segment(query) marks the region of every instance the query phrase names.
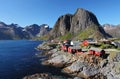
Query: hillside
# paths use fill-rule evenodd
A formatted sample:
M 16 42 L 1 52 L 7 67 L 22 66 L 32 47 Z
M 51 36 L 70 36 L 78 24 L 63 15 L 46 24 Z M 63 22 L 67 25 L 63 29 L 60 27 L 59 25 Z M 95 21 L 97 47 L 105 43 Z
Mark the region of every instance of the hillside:
M 79 8 L 74 14 L 66 14 L 59 17 L 55 24 L 53 28 L 50 32 L 49 37 L 49 39 L 59 38 L 60 39 L 78 39 L 93 38 L 98 39 L 102 38 L 106 38 L 108 37 L 108 33 L 107 35 L 104 30 L 100 25 L 95 15 L 91 12 L 84 9 Z

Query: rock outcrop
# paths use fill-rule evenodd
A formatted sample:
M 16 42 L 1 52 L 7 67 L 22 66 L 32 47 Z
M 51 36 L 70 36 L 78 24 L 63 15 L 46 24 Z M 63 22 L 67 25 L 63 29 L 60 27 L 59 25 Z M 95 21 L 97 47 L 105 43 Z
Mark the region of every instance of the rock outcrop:
M 91 55 L 87 54 L 87 52 L 83 54 L 77 55 L 79 54 L 73 54 L 62 51 L 60 51 L 56 49 L 54 49 L 50 50 L 47 54 L 49 54 L 49 58 L 45 60 L 43 60 L 43 64 L 46 65 L 51 65 L 56 67 L 60 67 L 62 68 L 62 72 L 66 73 L 73 76 L 78 77 L 85 79 L 118 79 L 120 78 L 119 74 L 120 76 L 120 65 L 119 67 L 120 61 L 120 54 L 119 52 L 115 52 L 109 53 L 109 56 L 105 59 L 98 56 Z
M 81 9 L 76 9 L 78 10 L 74 13 L 76 14 L 71 15 L 73 14 L 67 14 L 60 17 L 58 19 L 49 35 L 49 39 L 51 39 L 61 36 L 65 35 L 69 33 L 71 34 L 71 37 L 86 38 L 91 37 L 100 39 L 99 38 L 107 37 L 107 35 L 104 30 L 100 25 L 95 15 L 91 12 L 80 8 Z
M 71 24 L 72 18 L 73 15 L 69 14 L 65 14 L 67 15 L 60 16 L 55 24 L 53 29 L 52 29 L 50 33 L 50 37 L 51 39 L 57 37 L 64 35 L 68 32 L 69 32 L 71 28 Z
M 77 9 L 77 10 L 73 16 L 72 19 L 71 23 L 71 27 L 70 32 L 73 33 L 78 33 L 82 30 L 84 30 L 94 24 L 94 25 L 99 26 L 99 25 L 98 21 L 96 17 L 93 13 L 83 9 Z

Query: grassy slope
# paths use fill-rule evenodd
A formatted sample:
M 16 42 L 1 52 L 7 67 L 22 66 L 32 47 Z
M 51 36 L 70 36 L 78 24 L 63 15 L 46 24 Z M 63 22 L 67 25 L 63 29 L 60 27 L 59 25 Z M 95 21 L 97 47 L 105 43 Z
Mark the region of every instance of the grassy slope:
M 97 26 L 95 25 L 93 25 L 89 27 L 84 30 L 83 30 L 77 35 L 78 39 L 93 38 L 98 39 L 102 38 L 103 35 L 97 30 L 99 30 Z
M 98 26 L 94 25 L 93 25 L 89 27 L 84 30 L 81 31 L 77 34 L 72 34 L 69 32 L 68 32 L 64 35 L 63 36 L 59 36 L 58 39 L 62 40 L 71 39 L 81 40 L 87 38 L 92 38 L 99 39 L 103 37 L 103 36 L 99 31 L 99 30 Z M 49 35 L 45 35 L 45 36 L 38 38 L 37 39 L 43 40 L 47 40 L 49 37 Z

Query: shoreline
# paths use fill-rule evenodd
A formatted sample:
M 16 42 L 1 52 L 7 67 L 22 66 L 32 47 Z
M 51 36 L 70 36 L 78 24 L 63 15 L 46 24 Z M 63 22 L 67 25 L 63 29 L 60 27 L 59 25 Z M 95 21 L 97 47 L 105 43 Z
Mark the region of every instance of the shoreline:
M 51 43 L 48 44 L 46 41 L 46 43 L 44 43 L 38 46 L 38 49 L 42 50 L 43 48 L 44 52 L 42 54 L 43 56 L 47 56 L 47 58 L 43 58 L 42 63 L 42 65 L 45 65 L 53 67 L 59 68 L 61 69 L 61 73 L 65 73 L 65 74 L 69 75 L 75 79 L 75 78 L 80 79 L 113 79 L 120 78 L 119 75 L 115 74 L 112 76 L 111 72 L 115 71 L 114 70 L 112 67 L 112 65 L 116 65 L 116 63 L 114 63 L 114 61 L 109 60 L 109 56 L 107 59 L 103 59 L 99 57 L 90 55 L 82 54 L 83 55 L 72 54 L 62 51 L 56 50 L 58 49 L 48 45 Z M 48 74 L 51 79 L 55 79 L 50 77 L 53 76 Z M 44 78 L 46 77 L 42 77 L 40 78 Z M 119 63 L 118 61 L 117 65 Z M 61 78 L 56 78 L 59 79 Z

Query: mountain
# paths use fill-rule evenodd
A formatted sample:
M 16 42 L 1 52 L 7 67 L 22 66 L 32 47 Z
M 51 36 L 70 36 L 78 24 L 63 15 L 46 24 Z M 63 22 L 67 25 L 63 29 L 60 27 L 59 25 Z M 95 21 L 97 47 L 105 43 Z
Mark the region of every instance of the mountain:
M 46 24 L 43 24 L 39 26 L 41 27 L 38 34 L 37 33 L 37 37 L 41 37 L 45 35 L 51 30 L 52 30 L 52 28 L 48 28 L 50 27 Z
M 33 39 L 31 38 L 42 36 L 46 34 L 50 31 L 51 27 L 50 29 L 49 26 L 47 24 L 43 24 L 39 26 L 40 25 L 35 24 L 28 26 L 24 27 L 26 28 L 21 27 L 17 24 L 13 24 L 13 23 L 9 25 L 5 24 L 4 22 L 0 22 L 0 40 L 16 39 Z M 44 31 L 42 30 L 44 27 Z M 47 25 L 47 29 L 46 27 Z
M 66 39 L 74 39 L 72 38 L 78 39 L 93 38 L 98 39 L 102 38 L 106 38 L 108 37 L 108 33 L 107 35 L 104 30 L 100 25 L 95 15 L 91 12 L 81 8 L 80 8 L 73 14 L 66 14 L 59 17 L 55 24 L 53 28 L 50 32 L 48 36 L 49 36 L 49 39 L 59 38 Z
M 108 24 L 104 24 L 103 27 L 106 32 L 107 33 L 113 37 L 116 38 L 120 38 L 120 25 L 114 25 Z

